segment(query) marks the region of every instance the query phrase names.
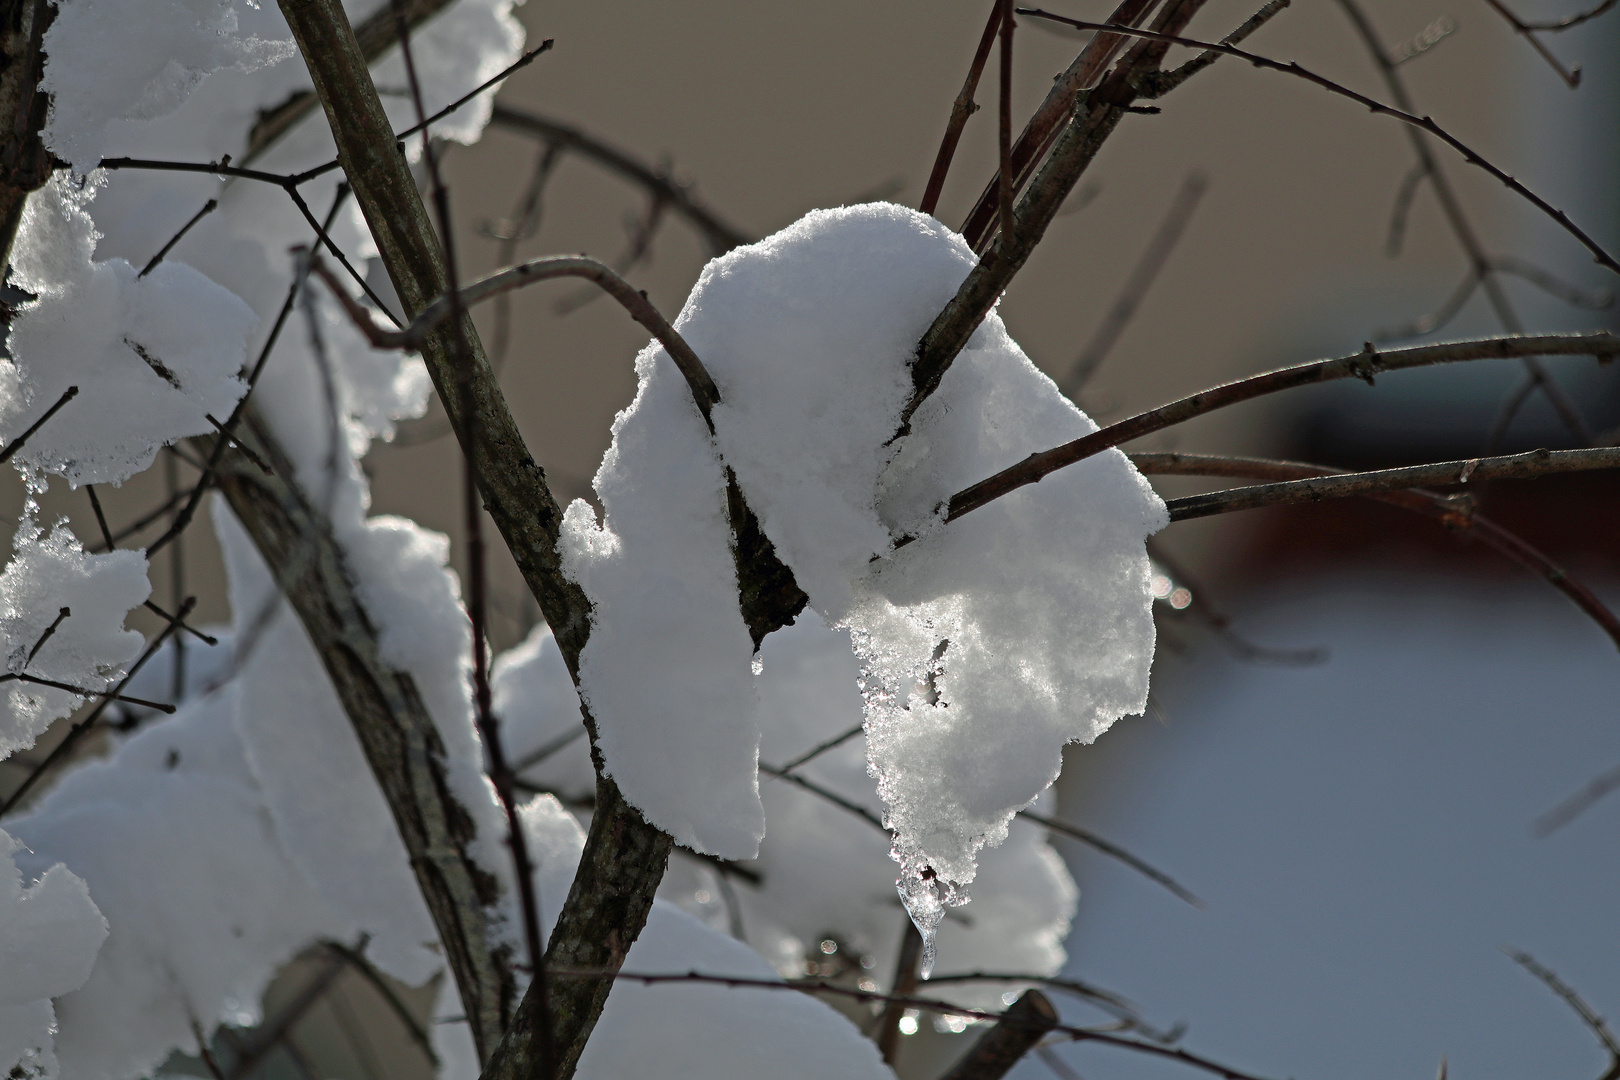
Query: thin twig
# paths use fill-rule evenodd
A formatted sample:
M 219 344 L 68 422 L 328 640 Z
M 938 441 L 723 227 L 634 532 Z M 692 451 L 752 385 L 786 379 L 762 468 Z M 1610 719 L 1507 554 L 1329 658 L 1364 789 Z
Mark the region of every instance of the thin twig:
M 433 1047 L 431 1037 L 412 1011 L 403 1001 L 388 981 L 365 956 L 361 950 L 334 940 L 326 940 L 321 943 L 327 950 L 341 957 L 382 996 L 389 1008 L 403 1025 L 431 1064 L 436 1068 L 441 1064 Z
M 1461 484 L 1492 479 L 1532 479 L 1548 475 L 1620 468 L 1620 447 L 1557 451 L 1540 449 L 1524 453 L 1318 477 L 1230 489 L 1167 501 L 1171 522 L 1262 507 L 1321 501 L 1403 489 Z
M 662 343 L 690 386 L 694 400 L 706 421 L 719 398 L 719 391 L 694 351 L 648 300 L 644 293 L 633 288 L 605 264 L 586 256 L 552 256 L 525 262 L 482 278 L 457 292 L 434 299 L 403 331 L 389 331 L 378 327 L 367 311 L 343 290 L 340 283 L 317 259 L 311 269 L 327 283 L 361 331 L 377 348 L 416 348 L 435 329 L 450 319 L 453 305 L 469 307 L 532 283 L 563 277 L 578 277 L 595 282 Z
M 1422 132 L 1409 126 L 1407 132 L 1413 153 L 1426 172 L 1444 216 L 1504 331 L 1519 334 L 1526 329 L 1494 274 L 1492 264 L 1447 175 Z M 1398 67 L 1400 60 L 1389 56 L 1359 0 L 1338 1 L 1374 62 L 1396 106 L 1409 114 L 1417 111 Z M 1537 358 L 1527 357 L 1520 360 L 1528 376 L 1541 388 L 1567 427 L 1583 445 L 1591 445 L 1593 436 L 1575 404 Z M 1497 447 L 1494 440 L 1486 446 L 1486 453 L 1494 453 Z M 1504 430 L 1512 415 L 1508 414 L 1499 429 Z M 1465 296 L 1456 301 L 1460 308 Z
M 1163 887 L 1193 907 L 1203 909 L 1207 906 L 1200 898 L 1171 877 L 1120 847 L 1083 828 L 1026 809 L 1019 812 L 1019 816 L 1060 834 L 1082 842 L 1104 854 L 1121 862 Z
M 1307 69 L 1294 62 L 1281 62 L 1229 45 L 1111 24 L 1072 19 L 1039 9 L 1019 8 L 1018 13 L 1060 22 L 1078 28 L 1112 32 L 1159 42 L 1216 51 L 1245 60 L 1257 67 L 1292 75 L 1360 104 L 1376 114 L 1388 116 L 1426 132 L 1448 145 L 1468 162 L 1482 169 L 1556 222 L 1589 251 L 1600 265 L 1620 274 L 1620 263 L 1600 244 L 1566 215 L 1512 176 L 1490 162 L 1427 116 L 1420 116 L 1384 104 Z
M 71 616 L 71 610 L 69 606 L 64 606 L 59 609 L 57 616 L 42 633 L 28 653 L 23 664 L 24 668 L 33 661 L 39 652 L 53 635 L 64 620 Z
M 725 986 L 737 989 L 782 990 L 839 996 L 862 1002 L 877 1002 L 975 1020 L 1012 1024 L 1028 1022 L 1005 1014 L 962 1007 L 934 998 L 905 997 L 860 989 L 822 979 L 789 981 L 712 975 L 695 972 L 680 974 L 662 974 L 609 971 L 559 967 L 552 970 L 553 979 L 594 979 L 637 982 L 646 985 L 701 983 Z M 1077 1042 L 1094 1042 L 1177 1062 L 1228 1080 L 1262 1080 L 1258 1076 L 1239 1070 L 1185 1050 L 1077 1026 L 1058 1024 L 1048 1029 Z
M 1060 390 L 1071 399 L 1085 384 L 1108 354 L 1132 318 L 1174 249 L 1208 187 L 1209 181 L 1205 174 L 1195 169 L 1188 173 L 1165 217 L 1122 287 L 1120 293 L 1061 383 Z
M 99 693 L 100 699 L 87 716 L 73 725 L 62 739 L 27 775 L 16 789 L 0 803 L 0 818 L 15 809 L 23 798 L 54 764 L 65 758 L 80 739 L 96 724 L 107 708 L 142 668 L 162 647 L 195 605 L 194 596 L 183 603 L 176 615 L 147 647 L 125 675 L 111 691 Z
M 1549 355 L 1585 355 L 1605 359 L 1620 355 L 1620 337 L 1606 333 L 1494 337 L 1381 351 L 1368 344 L 1361 353 L 1285 368 L 1223 384 L 1118 422 L 1079 439 L 1036 454 L 951 496 L 944 520 L 952 521 L 1016 489 L 1036 482 L 1055 471 L 1130 440 L 1155 432 L 1220 408 L 1295 387 L 1347 378 L 1360 378 L 1370 382 L 1377 373 L 1445 363 Z
M 1527 27 L 1532 30 L 1543 30 L 1559 32 L 1572 28 L 1604 14 L 1615 7 L 1620 0 L 1603 0 L 1595 6 L 1582 12 L 1560 19 L 1527 23 Z
M 143 278 L 153 271 L 164 259 L 176 244 L 202 219 L 218 207 L 218 200 L 210 197 L 199 211 L 194 214 L 149 261 L 138 274 L 137 278 Z
M 1577 65 L 1567 69 L 1536 35 L 1534 28 L 1522 20 L 1500 0 L 1484 0 L 1487 4 L 1507 21 L 1517 34 L 1523 37 L 1571 89 L 1577 88 L 1581 80 L 1581 68 Z
M 574 126 L 538 114 L 515 109 L 496 102 L 491 121 L 493 125 L 529 134 L 576 153 L 663 197 L 672 210 L 684 218 L 703 235 L 712 255 L 752 242 L 748 235 L 722 219 L 694 197 L 690 188 L 675 182 L 670 177 Z
M 954 101 L 948 123 L 918 209 L 925 214 L 934 214 L 959 141 L 968 119 L 979 108 L 973 98 L 1001 21 L 1004 5 L 1002 0 L 992 0 L 990 14 L 961 89 Z
M 810 750 L 780 767 L 782 772 L 789 772 L 809 762 L 819 756 L 839 746 L 863 732 L 864 728 L 863 724 L 857 724 L 843 732 L 819 744 Z
M 23 433 L 13 440 L 0 451 L 0 463 L 4 463 L 24 446 L 26 442 L 64 406 L 78 394 L 78 387 L 74 385 L 68 387 L 57 401 L 37 420 L 26 429 Z
M 1528 953 L 1510 948 L 1503 948 L 1506 954 L 1545 985 L 1572 1009 L 1608 1053 L 1610 1057 L 1609 1067 L 1600 1080 L 1613 1080 L 1620 1075 L 1620 1042 L 1605 1020 L 1571 987 L 1552 971 L 1539 963 Z
M 1369 497 L 1426 515 L 1453 531 L 1473 537 L 1551 584 L 1585 612 L 1620 646 L 1620 619 L 1587 588 L 1564 569 L 1518 536 L 1472 510 L 1472 500 L 1414 489 L 1367 493 Z M 1307 463 L 1215 455 L 1177 454 L 1133 454 L 1132 461 L 1144 473 L 1237 476 L 1282 480 L 1303 479 L 1337 474 L 1339 470 Z
M 1537 818 L 1534 824 L 1534 832 L 1539 837 L 1544 837 L 1563 827 L 1611 792 L 1620 788 L 1620 767 L 1608 771 L 1591 780 L 1579 791 L 1551 810 Z

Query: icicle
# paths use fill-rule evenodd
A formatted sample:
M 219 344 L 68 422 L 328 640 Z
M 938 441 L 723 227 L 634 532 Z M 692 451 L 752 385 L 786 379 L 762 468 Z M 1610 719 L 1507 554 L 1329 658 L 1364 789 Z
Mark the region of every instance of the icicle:
M 923 940 L 923 953 L 919 971 L 920 977 L 925 980 L 931 976 L 936 954 L 936 932 L 947 907 L 958 906 L 970 900 L 965 891 L 939 878 L 929 866 L 913 866 L 908 861 L 897 884 L 900 899 Z

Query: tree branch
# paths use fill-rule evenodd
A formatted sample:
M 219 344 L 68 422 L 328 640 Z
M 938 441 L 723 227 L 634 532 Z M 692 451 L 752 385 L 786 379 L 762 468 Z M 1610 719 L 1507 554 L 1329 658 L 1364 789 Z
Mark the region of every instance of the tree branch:
M 676 182 L 664 172 L 646 166 L 630 155 L 571 125 L 534 113 L 515 109 L 497 102 L 492 115 L 491 124 L 535 136 L 550 144 L 571 150 L 646 189 L 703 234 L 713 256 L 753 241 L 748 235 L 726 222 L 696 199 L 689 187 Z
M 1587 588 L 1552 560 L 1512 532 L 1473 511 L 1472 499 L 1466 496 L 1445 496 L 1419 489 L 1367 492 L 1367 496 L 1428 516 L 1449 529 L 1474 538 L 1543 579 L 1563 593 L 1603 629 L 1620 648 L 1620 619 Z M 1267 459 L 1197 454 L 1132 454 L 1132 461 L 1143 473 L 1158 474 L 1240 476 L 1284 481 L 1334 475 L 1339 471 L 1315 464 Z
M 1444 363 L 1550 355 L 1587 355 L 1606 361 L 1620 354 L 1620 338 L 1606 331 L 1587 334 L 1494 337 L 1384 351 L 1375 350 L 1369 343 L 1361 353 L 1281 369 L 1221 385 L 1137 415 L 1060 446 L 1036 454 L 950 497 L 945 521 L 954 520 L 1018 488 L 1036 482 L 1055 471 L 1120 444 L 1230 405 L 1299 386 L 1353 377 L 1372 382 L 1376 373 Z
M 1448 485 L 1503 478 L 1530 479 L 1553 474 L 1620 468 L 1620 447 L 1557 451 L 1542 449 L 1514 455 L 1480 458 L 1364 472 L 1329 475 L 1225 490 L 1167 501 L 1171 522 L 1267 506 L 1314 502 L 1411 488 Z
M 278 587 L 299 618 L 330 679 L 392 813 L 424 899 L 436 926 L 477 1043 L 486 1054 L 505 1029 L 516 993 L 508 958 L 491 938 L 486 912 L 498 899 L 498 882 L 467 853 L 475 832 L 472 817 L 450 792 L 442 739 L 410 675 L 392 670 L 382 658 L 376 631 L 354 591 L 343 553 L 322 513 L 292 481 L 295 469 L 264 425 L 249 410 L 244 424 L 275 471 L 268 476 L 237 450 L 222 454 L 216 467 L 214 481 L 263 556 Z
M 985 1032 L 940 1080 L 1001 1080 L 1059 1021 L 1058 1013 L 1049 1000 L 1037 990 L 1026 990 L 1005 1013 L 1003 1022 Z

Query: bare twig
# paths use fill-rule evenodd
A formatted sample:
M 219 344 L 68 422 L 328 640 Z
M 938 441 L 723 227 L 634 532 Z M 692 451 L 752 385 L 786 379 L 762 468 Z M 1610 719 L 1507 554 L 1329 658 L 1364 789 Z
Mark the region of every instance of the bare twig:
M 1260 507 L 1320 501 L 1419 487 L 1430 487 L 1506 478 L 1529 479 L 1556 474 L 1620 468 L 1620 448 L 1551 451 L 1543 449 L 1518 454 L 1319 477 L 1237 488 L 1167 501 L 1171 522 Z
M 1218 386 L 1123 420 L 1084 437 L 1032 456 L 951 496 L 944 519 L 952 521 L 1008 493 L 1106 449 L 1226 406 L 1295 387 L 1346 378 L 1360 378 L 1370 382 L 1376 373 L 1437 364 L 1511 357 L 1558 355 L 1585 355 L 1608 359 L 1620 354 L 1620 337 L 1607 333 L 1497 337 L 1381 351 L 1368 344 L 1362 353 L 1285 368 Z
M 1543 30 L 1559 32 L 1572 28 L 1604 14 L 1615 7 L 1620 0 L 1604 0 L 1587 10 L 1559 19 L 1526 23 L 1527 27 L 1532 30 Z
M 719 392 L 697 355 L 640 290 L 636 290 L 605 264 L 586 256 L 551 256 L 526 262 L 484 277 L 454 294 L 445 294 L 424 305 L 418 315 L 402 331 L 389 331 L 377 326 L 367 311 L 343 290 L 340 283 L 318 260 L 311 269 L 330 286 L 352 319 L 376 348 L 418 348 L 451 319 L 453 305 L 468 307 L 533 283 L 563 277 L 580 277 L 599 285 L 661 342 L 689 384 L 695 402 L 707 421 L 713 406 L 719 402 Z
M 164 259 L 172 249 L 199 221 L 217 208 L 218 200 L 210 197 L 201 209 L 192 216 L 148 262 L 138 274 L 137 278 L 143 278 L 153 271 Z
M 164 643 L 177 629 L 182 618 L 189 614 L 195 603 L 195 598 L 189 598 L 181 606 L 174 619 L 151 641 L 126 674 L 110 691 L 97 693 L 100 699 L 85 717 L 72 725 L 64 737 L 24 778 L 8 797 L 0 801 L 0 818 L 14 810 L 36 783 L 57 763 L 66 758 L 82 737 L 95 726 L 108 707 L 142 668 L 162 647 Z
M 1611 792 L 1620 788 L 1620 767 L 1608 771 L 1591 780 L 1579 791 L 1551 810 L 1536 819 L 1534 830 L 1537 836 L 1544 837 L 1561 828 Z
M 1175 247 L 1208 187 L 1208 177 L 1194 169 L 1186 177 L 1165 217 L 1122 287 L 1120 293 L 1060 385 L 1062 392 L 1071 399 L 1087 381 L 1107 355 L 1133 316 Z
M 1193 907 L 1203 909 L 1207 906 L 1201 899 L 1174 879 L 1122 848 L 1080 827 L 1026 809 L 1019 812 L 1019 816 L 1060 834 L 1084 843 L 1102 853 L 1123 863 L 1166 889 Z
M 901 996 L 856 988 L 822 979 L 789 981 L 712 975 L 695 972 L 680 974 L 661 974 L 569 968 L 553 968 L 552 977 L 558 980 L 620 980 L 652 985 L 687 983 L 703 983 L 740 989 L 781 990 L 838 996 L 858 1001 L 890 1004 L 951 1016 L 1008 1024 L 1031 1025 L 1029 1019 L 958 1006 L 938 999 Z M 1262 1080 L 1257 1075 L 1242 1071 L 1180 1048 L 1124 1037 L 1107 1031 L 1057 1024 L 1048 1029 L 1077 1042 L 1094 1042 L 1176 1062 L 1230 1080 Z
M 1408 140 L 1419 165 L 1423 167 L 1451 231 L 1466 256 L 1477 285 L 1482 288 L 1504 332 L 1523 333 L 1524 326 L 1503 288 L 1494 276 L 1492 263 L 1424 132 L 1408 126 Z M 1396 106 L 1409 114 L 1417 111 L 1398 67 L 1400 59 L 1389 56 L 1359 0 L 1338 1 L 1372 58 Z M 1535 357 L 1524 357 L 1521 362 L 1530 381 L 1526 384 L 1530 389 L 1541 388 L 1562 420 L 1583 445 L 1592 445 L 1592 434 L 1574 403 Z M 1458 309 L 1466 300 L 1465 288 L 1470 292 L 1473 286 L 1466 281 L 1452 297 Z M 1504 432 L 1513 415 L 1507 411 L 1497 429 Z M 1485 452 L 1493 453 L 1497 447 L 1494 435 Z
M 1620 274 L 1620 263 L 1600 244 L 1566 215 L 1512 176 L 1490 162 L 1427 116 L 1421 116 L 1384 104 L 1291 62 L 1284 63 L 1222 43 L 1207 42 L 1174 34 L 1071 19 L 1038 9 L 1018 8 L 1018 13 L 1060 22 L 1082 29 L 1105 30 L 1149 40 L 1219 52 L 1245 60 L 1257 67 L 1292 75 L 1359 104 L 1376 114 L 1388 116 L 1425 132 L 1449 146 L 1468 162 L 1482 169 L 1553 220 L 1587 249 L 1600 265 Z
M 1545 985 L 1572 1009 L 1609 1055 L 1609 1065 L 1600 1080 L 1616 1080 L 1620 1075 L 1620 1041 L 1604 1019 L 1571 987 L 1552 971 L 1539 963 L 1528 953 L 1510 948 L 1503 948 L 1507 955 Z
M 71 610 L 69 606 L 64 606 L 59 609 L 57 616 L 41 634 L 26 656 L 23 667 L 32 662 L 43 647 L 50 639 L 64 620 L 71 616 Z
M 1013 41 L 1016 21 L 1013 17 L 1013 0 L 999 0 L 1001 9 L 999 32 L 1000 37 L 998 115 L 997 227 L 1000 236 L 1010 244 L 1014 228 L 1014 181 L 1011 156 L 1011 92 L 1013 57 Z
M 1451 530 L 1470 536 L 1547 581 L 1590 616 L 1620 648 L 1620 619 L 1587 588 L 1552 560 L 1519 537 L 1472 510 L 1472 501 L 1416 489 L 1367 493 L 1369 497 L 1426 515 Z M 1142 472 L 1166 474 L 1239 476 L 1281 480 L 1295 480 L 1337 474 L 1338 470 L 1314 464 L 1254 458 L 1185 454 L 1134 454 L 1131 459 Z
M 726 222 L 696 199 L 689 188 L 675 182 L 666 173 L 643 164 L 632 156 L 573 126 L 535 113 L 518 110 L 496 102 L 491 121 L 497 126 L 534 135 L 554 145 L 579 154 L 663 198 L 674 212 L 685 219 L 702 234 L 712 254 L 717 255 L 752 241 L 748 235 Z
M 911 367 L 913 392 L 900 413 L 893 440 L 908 434 L 913 414 L 939 385 L 953 361 L 1030 256 L 1089 164 L 1152 79 L 1168 46 L 1154 41 L 1140 43 L 1100 85 L 1080 96 L 1105 63 L 1124 42 L 1118 35 L 1099 33 L 1058 81 L 1011 151 L 1014 178 L 1025 190 L 1014 211 L 1015 234 L 997 247 L 994 258 L 982 257 L 919 340 Z M 1165 7 L 1156 25 L 1178 30 L 1199 8 L 1204 0 L 1175 0 Z M 996 185 L 994 181 L 974 212 L 986 232 L 994 218 Z M 1151 3 L 1125 0 L 1115 18 L 1145 18 Z M 972 243 L 975 233 L 966 225 L 963 230 Z
M 1512 26 L 1516 33 L 1523 37 L 1559 76 L 1569 88 L 1573 89 L 1579 86 L 1581 79 L 1581 68 L 1577 65 L 1567 69 L 1536 35 L 1535 28 L 1523 21 L 1500 0 L 1484 0 L 1487 4 Z
M 821 743 L 780 767 L 780 771 L 784 773 L 789 772 L 809 762 L 819 756 L 843 744 L 863 732 L 863 724 L 857 724 L 843 732 Z
M 27 440 L 55 416 L 57 412 L 78 394 L 79 388 L 75 385 L 68 387 L 57 401 L 38 419 L 0 451 L 0 463 L 4 463 L 26 444 Z
M 440 1063 L 428 1032 L 383 975 L 365 956 L 361 948 L 356 948 L 334 940 L 327 940 L 322 943 L 327 950 L 343 958 L 348 965 L 370 984 L 384 1000 L 390 1010 L 404 1026 L 430 1063 L 437 1069 Z
M 967 120 L 979 108 L 974 99 L 978 83 L 999 29 L 1004 7 L 1003 0 L 992 0 L 990 14 L 961 89 L 953 104 L 951 114 L 919 206 L 921 212 L 932 215 L 936 210 L 943 186 Z

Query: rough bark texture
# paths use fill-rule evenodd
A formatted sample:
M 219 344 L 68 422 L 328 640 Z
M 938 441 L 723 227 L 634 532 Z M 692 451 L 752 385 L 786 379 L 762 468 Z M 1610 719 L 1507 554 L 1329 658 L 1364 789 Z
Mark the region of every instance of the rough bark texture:
M 1025 992 L 1003 1015 L 1002 1021 L 985 1033 L 975 1043 L 941 1080 L 999 1080 L 1060 1021 L 1056 1009 L 1040 991 L 1031 989 Z
M 41 49 L 42 37 L 55 17 L 56 7 L 47 0 L 0 0 L 0 119 L 4 125 L 0 130 L 0 252 L 10 252 L 27 195 L 45 184 L 56 162 L 45 149 L 40 137 L 49 106 L 48 96 L 39 88 L 45 57 Z
M 582 590 L 564 576 L 557 548 L 562 513 L 514 423 L 469 317 L 439 327 L 422 345 L 422 355 L 463 450 L 471 460 L 483 500 L 551 627 L 571 673 L 577 678 L 578 659 L 589 633 L 589 603 Z M 374 88 L 364 55 L 337 0 L 281 0 L 333 131 L 340 158 L 406 312 L 411 318 L 449 286 L 441 247 Z M 548 961 L 593 968 L 616 968 L 644 924 L 672 842 L 625 801 L 612 780 L 600 774 L 600 761 L 596 814 L 578 874 L 547 950 Z M 605 1001 L 607 986 L 572 979 L 552 986 L 549 995 L 558 1078 L 569 1077 Z M 487 1077 L 531 1076 L 541 1033 L 535 1029 L 536 995 L 530 992 L 520 1004 L 511 1033 L 494 1052 L 484 1071 Z
M 295 470 L 275 441 L 249 411 L 238 431 L 275 470 L 272 477 L 234 448 L 221 456 L 215 482 L 268 564 L 277 585 L 298 616 L 324 666 L 395 819 L 420 888 L 440 936 L 482 1056 L 492 1049 L 507 1025 L 516 993 L 505 946 L 497 949 L 489 936 L 485 911 L 499 899 L 499 883 L 468 856 L 475 829 L 470 815 L 448 788 L 443 742 L 410 676 L 391 669 L 381 657 L 375 629 L 359 601 L 328 523 L 291 479 Z

